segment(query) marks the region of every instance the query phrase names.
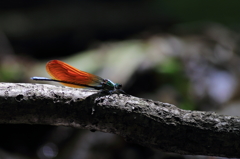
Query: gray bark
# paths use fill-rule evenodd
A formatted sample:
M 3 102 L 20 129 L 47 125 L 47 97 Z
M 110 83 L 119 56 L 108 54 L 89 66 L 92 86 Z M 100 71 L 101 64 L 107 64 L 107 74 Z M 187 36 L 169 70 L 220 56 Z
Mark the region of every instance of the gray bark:
M 240 117 L 223 116 L 212 112 L 190 111 L 180 109 L 173 105 L 152 100 L 123 95 L 103 95 L 94 90 L 69 88 L 50 85 L 34 84 L 26 84 L 0 83 L 0 124 L 40 124 L 68 126 L 117 134 L 123 137 L 129 142 L 136 143 L 148 147 L 168 152 L 191 155 L 204 155 L 234 157 L 240 157 Z

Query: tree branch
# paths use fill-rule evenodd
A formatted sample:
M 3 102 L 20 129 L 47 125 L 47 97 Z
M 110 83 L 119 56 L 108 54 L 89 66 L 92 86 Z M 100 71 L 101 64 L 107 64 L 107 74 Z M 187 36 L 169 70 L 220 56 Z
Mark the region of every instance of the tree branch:
M 131 96 L 119 95 L 101 96 L 94 90 L 69 88 L 50 85 L 34 84 L 24 84 L 0 83 L 0 124 L 41 124 L 54 125 L 71 126 L 77 128 L 95 130 L 117 134 L 123 137 L 128 141 L 160 150 L 182 154 L 195 155 L 206 155 L 236 157 L 240 157 L 240 118 L 214 114 L 216 113 L 195 111 L 182 110 L 173 105 L 135 97 Z

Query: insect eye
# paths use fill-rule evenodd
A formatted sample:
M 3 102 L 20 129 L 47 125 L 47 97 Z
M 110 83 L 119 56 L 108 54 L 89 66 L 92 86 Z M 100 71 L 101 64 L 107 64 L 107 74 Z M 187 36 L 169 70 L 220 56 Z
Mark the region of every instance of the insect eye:
M 118 89 L 122 88 L 122 85 L 120 84 L 116 84 L 116 89 Z

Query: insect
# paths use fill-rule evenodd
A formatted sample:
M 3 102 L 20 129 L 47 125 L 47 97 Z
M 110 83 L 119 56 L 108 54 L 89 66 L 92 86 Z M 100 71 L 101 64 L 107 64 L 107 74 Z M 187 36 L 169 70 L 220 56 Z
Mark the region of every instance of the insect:
M 67 86 L 77 88 L 86 88 L 84 87 L 92 88 L 97 90 L 101 90 L 101 92 L 106 92 L 112 94 L 117 93 L 115 94 L 120 94 L 120 93 L 128 95 L 122 90 L 122 85 L 120 84 L 115 83 L 108 79 L 104 79 L 98 76 L 77 69 L 73 67 L 68 64 L 58 60 L 50 60 L 46 65 L 46 69 L 48 73 L 52 76 L 52 79 L 44 77 L 31 77 L 32 80 L 43 81 L 50 81 L 59 82 L 64 85 Z

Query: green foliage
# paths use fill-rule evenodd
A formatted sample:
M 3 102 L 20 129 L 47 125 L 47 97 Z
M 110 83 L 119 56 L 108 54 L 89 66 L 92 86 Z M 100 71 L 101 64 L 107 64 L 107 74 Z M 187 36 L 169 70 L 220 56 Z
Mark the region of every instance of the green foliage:
M 167 15 L 177 20 L 181 23 L 181 22 L 200 21 L 209 21 L 221 23 L 228 25 L 229 24 L 233 24 L 240 23 L 239 15 L 240 13 L 239 7 L 240 5 L 240 1 L 235 0 L 231 1 L 219 0 L 214 0 L 210 1 L 204 0 L 193 1 L 189 0 L 174 1 L 170 0 L 172 1 L 156 1 L 157 5 L 155 5 L 155 8 L 164 8 L 164 11 L 167 12 Z
M 169 58 L 160 64 L 157 68 L 157 72 L 161 74 L 161 77 L 162 85 L 167 85 L 173 87 L 177 93 L 179 97 L 178 96 L 179 100 L 178 106 L 183 109 L 189 110 L 193 110 L 196 109 L 196 104 L 195 106 L 193 98 L 191 95 L 190 90 L 190 86 L 191 86 L 190 82 L 186 76 L 184 70 L 183 66 L 180 60 L 175 58 Z

